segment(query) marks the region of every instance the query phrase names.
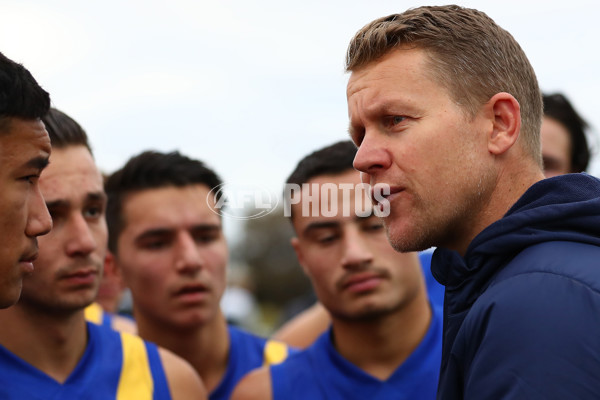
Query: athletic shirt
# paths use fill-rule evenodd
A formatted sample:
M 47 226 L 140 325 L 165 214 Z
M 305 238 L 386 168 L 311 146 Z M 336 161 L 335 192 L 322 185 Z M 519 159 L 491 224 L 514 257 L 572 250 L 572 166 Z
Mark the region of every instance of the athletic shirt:
M 424 338 L 413 352 L 393 373 L 387 380 L 383 381 L 368 374 L 342 357 L 333 346 L 331 338 L 331 328 L 318 338 L 316 342 L 304 351 L 291 356 L 284 363 L 270 367 L 273 395 L 273 400 L 350 400 L 354 399 L 361 400 L 435 400 L 441 359 L 442 323 L 442 310 L 434 306 L 432 320 Z
M 271 365 L 282 362 L 287 358 L 288 354 L 297 352 L 289 347 L 284 343 L 259 337 L 229 325 L 228 330 L 230 341 L 230 346 L 226 373 L 218 386 L 209 394 L 209 400 L 228 400 L 238 382 L 249 372 L 264 365 Z
M 0 399 L 29 400 L 105 400 L 109 399 L 122 400 L 162 400 L 171 398 L 166 378 L 156 345 L 144 341 L 140 338 L 130 334 L 118 332 L 87 322 L 88 344 L 80 361 L 64 383 L 60 383 L 15 355 L 0 345 Z
M 112 315 L 104 311 L 102 307 L 97 303 L 92 303 L 84 309 L 84 314 L 87 321 L 95 323 L 97 325 L 106 326 L 104 327 L 112 328 Z
M 438 307 L 443 310 L 445 287 L 442 285 L 433 277 L 431 269 L 431 262 L 434 248 L 429 249 L 419 253 L 419 258 L 422 268 L 429 300 L 433 307 Z

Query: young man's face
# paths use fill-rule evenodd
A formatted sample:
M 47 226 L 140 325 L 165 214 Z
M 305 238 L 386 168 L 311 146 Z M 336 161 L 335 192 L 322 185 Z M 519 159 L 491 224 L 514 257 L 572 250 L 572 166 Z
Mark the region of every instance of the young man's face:
M 129 194 L 124 200 L 122 212 L 125 227 L 118 238 L 115 261 L 122 272 L 125 280 L 132 293 L 136 320 L 148 324 L 178 328 L 193 327 L 210 322 L 219 313 L 219 303 L 226 285 L 226 265 L 228 261 L 228 251 L 219 216 L 212 212 L 207 203 L 209 188 L 204 185 L 192 185 L 184 187 L 169 187 L 143 190 Z
M 24 280 L 23 291 L 20 304 L 55 313 L 69 314 L 83 309 L 95 299 L 102 273 L 103 262 L 107 246 L 107 229 L 105 219 L 106 197 L 104 193 L 102 177 L 88 149 L 82 145 L 74 145 L 64 148 L 57 148 L 53 150 L 49 165 L 40 180 L 40 187 L 53 220 L 53 229 L 49 234 L 39 239 L 39 257 L 34 264 L 35 272 Z
M 490 130 L 489 116 L 479 112 L 473 117 L 467 115 L 449 96 L 448 91 L 429 76 L 426 53 L 419 49 L 400 49 L 391 52 L 382 58 L 352 73 L 347 89 L 351 137 L 359 148 L 353 166 L 365 173 L 364 178 L 372 184 L 389 184 L 392 193 L 388 198 L 391 205 L 391 214 L 384 219 L 389 238 L 393 246 L 400 251 L 422 250 L 435 245 L 458 249 L 466 248 L 473 236 L 493 190 L 496 180 L 494 157 L 489 153 L 486 130 Z
M 572 172 L 571 169 L 571 144 L 569 132 L 563 124 L 552 118 L 548 117 L 544 117 L 542 121 L 541 130 L 542 155 L 544 163 L 544 174 L 547 178 Z
M 386 238 L 382 220 L 376 216 L 360 217 L 356 215 L 357 203 L 359 212 L 372 209 L 370 201 L 361 190 L 357 194 L 352 188 L 345 197 L 342 189 L 337 192 L 337 201 L 325 200 L 322 192 L 318 197 L 320 203 L 326 201 L 338 212 L 333 216 L 303 215 L 301 203 L 293 205 L 293 223 L 297 236 L 291 241 L 301 264 L 311 280 L 318 298 L 334 317 L 347 320 L 355 320 L 389 314 L 408 306 L 419 294 L 424 295 L 424 285 L 421 269 L 416 253 L 398 253 L 391 246 Z M 313 178 L 308 183 L 322 185 L 328 183 L 351 185 L 353 188 L 360 183 L 360 175 L 355 169 L 338 175 L 325 175 Z M 345 213 L 344 208 L 350 211 Z
M 13 118 L 7 130 L 0 133 L 0 297 L 0 308 L 8 307 L 17 301 L 21 292 L 23 275 L 33 272 L 33 262 L 38 252 L 36 237 L 47 233 L 51 230 L 52 223 L 38 184 L 38 179 L 42 170 L 46 164 L 51 151 L 50 140 L 42 122 L 38 120 L 29 121 Z

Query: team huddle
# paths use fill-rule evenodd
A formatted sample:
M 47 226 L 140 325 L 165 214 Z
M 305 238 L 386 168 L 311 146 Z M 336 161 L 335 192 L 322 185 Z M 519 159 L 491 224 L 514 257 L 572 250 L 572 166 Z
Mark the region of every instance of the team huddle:
M 104 178 L 97 166 L 85 130 L 67 114 L 51 106 L 50 96 L 24 67 L 0 54 L 0 393 L 0 399 L 255 399 L 595 399 L 600 393 L 600 180 L 584 172 L 590 158 L 583 120 L 562 95 L 542 95 L 532 66 L 516 40 L 483 12 L 457 6 L 421 7 L 374 20 L 359 30 L 349 43 L 346 59 L 349 137 L 303 156 L 284 184 L 295 189 L 286 206 L 295 237 L 290 242 L 319 302 L 267 339 L 228 323 L 219 303 L 225 291 L 229 250 L 223 230 L 223 216 L 213 211 L 222 199 L 220 175 L 203 162 L 177 152 L 144 151 L 128 160 L 122 167 Z M 118 274 L 131 292 L 134 321 L 105 311 L 95 302 L 104 271 Z

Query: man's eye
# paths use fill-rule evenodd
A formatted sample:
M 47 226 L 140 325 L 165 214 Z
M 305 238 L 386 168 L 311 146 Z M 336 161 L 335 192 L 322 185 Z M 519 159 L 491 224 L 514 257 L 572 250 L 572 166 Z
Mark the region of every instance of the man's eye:
M 97 218 L 102 216 L 103 212 L 103 208 L 101 207 L 89 207 L 91 208 L 87 208 L 84 212 L 84 216 L 87 218 Z
M 151 240 L 153 241 L 149 241 L 142 243 L 141 247 L 146 249 L 153 250 L 161 249 L 167 246 L 167 242 L 163 240 Z
M 316 238 L 318 243 L 323 244 L 328 244 L 333 242 L 337 239 L 337 235 L 331 234 L 327 235 L 320 236 Z
M 39 178 L 40 176 L 35 174 L 33 175 L 28 175 L 21 178 L 21 180 L 26 181 L 30 184 L 35 184 Z
M 383 223 L 373 223 L 375 224 L 370 224 L 366 226 L 366 230 L 373 231 L 377 231 L 383 229 L 384 227 Z
M 49 213 L 54 224 L 57 225 L 57 223 L 60 219 L 64 217 L 64 215 L 63 211 L 59 209 L 49 208 L 48 209 Z
M 404 116 L 390 116 L 386 118 L 386 125 L 393 126 L 400 124 L 406 120 L 406 117 Z
M 86 217 L 93 218 L 99 215 L 99 210 L 95 208 L 91 208 L 86 210 L 85 211 L 84 213 Z
M 208 234 L 202 234 L 194 235 L 194 240 L 198 243 L 210 243 L 215 241 L 221 236 L 217 233 L 210 233 Z

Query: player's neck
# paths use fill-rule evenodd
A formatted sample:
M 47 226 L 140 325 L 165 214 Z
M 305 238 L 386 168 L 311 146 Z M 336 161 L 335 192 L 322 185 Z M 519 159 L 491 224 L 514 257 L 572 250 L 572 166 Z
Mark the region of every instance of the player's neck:
M 381 380 L 387 379 L 411 354 L 418 347 L 428 330 L 432 317 L 432 312 L 424 288 L 411 302 L 396 312 L 372 320 L 341 320 L 334 317 L 332 322 L 334 346 L 343 357 L 369 374 Z
M 173 352 L 188 361 L 196 370 L 201 377 L 208 392 L 212 391 L 221 381 L 227 369 L 230 341 L 226 321 L 220 310 L 215 317 L 208 323 L 190 329 L 178 330 L 163 325 L 160 327 L 143 319 L 137 319 L 139 335 L 145 339 L 153 342 Z
M 0 329 L 0 343 L 11 352 L 61 383 L 65 381 L 77 365 L 87 346 L 87 332 L 83 309 L 69 314 L 53 314 L 43 310 L 38 310 L 19 304 L 8 309 L 0 311 L 0 325 L 4 328 Z

